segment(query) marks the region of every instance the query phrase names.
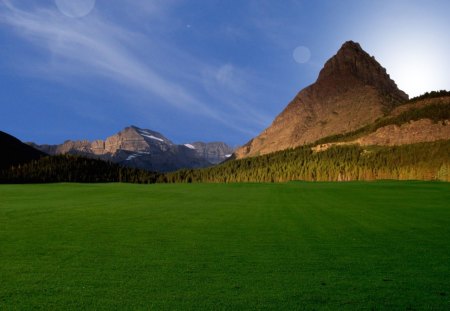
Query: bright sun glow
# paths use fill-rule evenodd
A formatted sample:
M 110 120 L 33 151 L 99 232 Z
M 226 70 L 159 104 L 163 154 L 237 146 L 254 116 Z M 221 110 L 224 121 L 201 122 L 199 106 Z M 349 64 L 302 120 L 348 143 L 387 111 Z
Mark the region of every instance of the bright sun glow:
M 392 44 L 387 47 L 391 51 L 386 58 L 386 64 L 388 71 L 399 87 L 407 92 L 411 96 L 416 96 L 428 91 L 448 88 L 448 80 L 445 76 L 446 71 L 445 66 L 446 59 L 442 52 L 436 47 L 436 43 L 412 42 L 403 42 L 400 40 L 399 42 Z
M 380 21 L 369 31 L 370 43 L 371 47 L 370 51 L 387 70 L 393 80 L 397 83 L 398 87 L 406 92 L 412 97 L 431 91 L 443 89 L 450 89 L 450 63 L 448 55 L 450 48 L 445 29 L 437 21 L 429 20 L 424 20 L 417 12 L 417 16 L 408 16 L 402 20 L 395 19 Z

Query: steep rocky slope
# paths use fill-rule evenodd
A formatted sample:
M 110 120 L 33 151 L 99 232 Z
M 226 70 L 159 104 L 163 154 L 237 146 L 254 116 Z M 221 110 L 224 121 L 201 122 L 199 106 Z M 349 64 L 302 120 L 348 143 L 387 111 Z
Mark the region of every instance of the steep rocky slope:
M 427 98 L 407 103 L 398 107 L 386 116 L 369 125 L 355 131 L 333 137 L 328 137 L 318 141 L 317 145 L 312 148 L 316 151 L 323 151 L 333 146 L 357 144 L 363 146 L 377 145 L 382 146 L 395 146 L 425 142 L 430 142 L 450 139 L 450 96 L 444 96 L 436 98 Z
M 222 142 L 213 142 L 209 143 L 199 142 L 195 142 L 190 144 L 185 144 L 185 146 L 192 148 L 196 151 L 199 156 L 205 159 L 209 162 L 213 164 L 217 164 L 224 161 L 232 155 L 234 151 L 234 149 L 226 144 Z
M 358 43 L 350 41 L 344 44 L 335 56 L 327 61 L 316 82 L 310 86 L 302 90 L 276 118 L 271 125 L 258 136 L 236 151 L 237 158 L 261 155 L 314 142 L 323 137 L 348 132 L 369 124 L 393 109 L 400 104 L 408 100 L 407 94 L 397 88 L 395 83 L 377 61 L 363 50 Z

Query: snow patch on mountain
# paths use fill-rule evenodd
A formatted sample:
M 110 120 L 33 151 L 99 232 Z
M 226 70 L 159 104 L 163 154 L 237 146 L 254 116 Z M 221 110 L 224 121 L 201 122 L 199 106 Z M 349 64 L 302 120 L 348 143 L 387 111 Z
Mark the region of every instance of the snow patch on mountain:
M 129 155 L 126 160 L 127 161 L 129 161 L 137 157 L 142 156 L 139 154 L 131 154 L 133 155 Z
M 184 144 L 184 146 L 186 146 L 188 148 L 192 149 L 196 149 L 193 145 L 189 144 Z
M 152 135 L 142 134 L 141 132 L 141 135 L 149 138 L 152 139 L 162 142 L 164 142 L 164 140 L 160 138 L 156 137 Z

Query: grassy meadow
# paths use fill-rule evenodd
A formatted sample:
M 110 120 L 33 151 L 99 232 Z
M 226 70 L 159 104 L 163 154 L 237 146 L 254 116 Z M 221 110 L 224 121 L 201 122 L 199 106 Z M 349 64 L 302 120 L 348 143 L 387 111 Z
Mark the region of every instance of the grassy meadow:
M 0 310 L 81 310 L 85 309 L 114 310 L 156 309 L 160 310 L 297 309 L 351 309 L 450 310 L 450 184 L 435 182 L 385 182 L 312 183 L 298 182 L 274 184 L 161 184 L 153 185 L 99 184 L 0 185 Z

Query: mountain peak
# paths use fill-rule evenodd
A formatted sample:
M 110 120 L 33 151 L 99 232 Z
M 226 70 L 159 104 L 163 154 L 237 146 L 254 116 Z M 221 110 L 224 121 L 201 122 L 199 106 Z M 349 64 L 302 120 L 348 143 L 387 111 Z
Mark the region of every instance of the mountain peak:
M 244 146 L 236 151 L 236 156 L 240 158 L 249 156 L 260 155 L 312 143 L 323 137 L 340 134 L 352 131 L 374 122 L 378 118 L 408 99 L 408 95 L 399 89 L 383 67 L 356 42 L 352 41 L 346 41 L 335 55 L 326 62 L 315 83 L 300 91 L 297 95 L 275 119 L 272 124 L 259 135 Z
M 351 40 L 348 40 L 350 41 L 346 41 L 341 47 L 340 50 L 344 50 L 348 49 L 353 50 L 358 50 L 363 51 L 360 44 Z
M 390 77 L 385 68 L 378 63 L 375 58 L 364 51 L 359 43 L 352 41 L 346 41 L 336 54 L 326 62 L 320 73 L 316 83 L 318 87 L 326 89 L 332 88 L 341 92 L 345 91 L 357 84 L 362 84 L 374 87 L 384 94 L 388 95 L 399 102 L 403 102 L 408 99 L 408 95 L 399 89 L 396 84 Z
M 134 140 L 139 139 L 145 141 L 145 145 L 162 144 L 173 145 L 173 142 L 168 139 L 160 133 L 152 130 L 142 128 L 132 125 L 130 125 L 115 135 L 107 139 L 118 137 L 116 138 L 122 137 L 119 139 L 123 139 Z

